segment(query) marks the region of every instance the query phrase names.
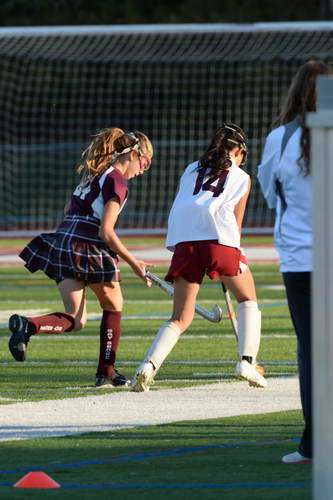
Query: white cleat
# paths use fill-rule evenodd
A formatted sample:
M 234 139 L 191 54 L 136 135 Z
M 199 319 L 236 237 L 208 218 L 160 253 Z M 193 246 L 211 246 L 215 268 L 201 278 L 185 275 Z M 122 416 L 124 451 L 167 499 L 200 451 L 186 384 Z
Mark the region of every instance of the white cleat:
M 267 386 L 267 382 L 265 378 L 257 371 L 256 364 L 250 364 L 247 360 L 237 361 L 236 370 L 236 375 L 241 379 L 248 381 L 249 385 L 253 387 L 257 387 L 264 388 Z
M 312 458 L 309 458 L 302 455 L 297 451 L 286 455 L 282 457 L 281 461 L 284 463 L 290 464 L 294 463 L 301 464 L 306 463 L 310 463 L 312 462 Z
M 154 382 L 153 377 L 154 379 L 155 370 L 153 364 L 150 362 L 143 362 L 140 366 L 135 375 L 132 381 L 132 391 L 137 392 L 148 392 L 150 387 Z

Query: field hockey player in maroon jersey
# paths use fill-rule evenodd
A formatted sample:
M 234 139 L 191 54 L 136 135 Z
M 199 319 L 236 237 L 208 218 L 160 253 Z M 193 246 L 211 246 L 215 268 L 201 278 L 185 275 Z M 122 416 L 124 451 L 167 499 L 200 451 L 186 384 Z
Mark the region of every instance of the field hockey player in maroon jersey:
M 116 354 L 121 334 L 120 326 L 123 304 L 123 298 L 120 286 L 119 256 L 129 264 L 134 272 L 148 286 L 152 285 L 146 274 L 146 269 L 151 265 L 135 258 L 122 243 L 115 231 L 115 224 L 128 196 L 128 180 L 142 174 L 149 169 L 152 160 L 153 150 L 150 140 L 141 132 L 125 132 L 119 128 L 107 128 L 96 134 L 89 146 L 82 154 L 82 162 L 79 168 L 82 178 L 65 209 L 65 215 L 62 222 L 54 233 L 42 233 L 31 241 L 23 250 L 20 255 L 29 271 L 33 272 L 40 270 L 56 282 L 64 305 L 65 312 L 57 312 L 37 317 L 26 317 L 15 314 L 10 317 L 9 324 L 11 335 L 9 341 L 9 349 L 15 360 L 21 362 L 26 360 L 28 342 L 34 334 L 58 334 L 77 331 L 84 327 L 87 318 L 86 297 L 86 286 L 90 287 L 97 297 L 103 312 L 100 328 L 100 351 L 96 377 L 96 386 L 126 386 L 129 380 L 115 369 Z

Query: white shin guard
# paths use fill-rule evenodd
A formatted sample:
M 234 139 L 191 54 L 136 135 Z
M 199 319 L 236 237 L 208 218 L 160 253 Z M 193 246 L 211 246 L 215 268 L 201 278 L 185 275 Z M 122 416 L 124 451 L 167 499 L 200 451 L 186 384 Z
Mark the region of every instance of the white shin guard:
M 244 356 L 248 356 L 253 358 L 253 362 L 255 362 L 260 347 L 261 327 L 261 312 L 258 308 L 257 302 L 253 301 L 240 302 L 238 306 L 238 352 L 240 359 Z
M 181 332 L 178 326 L 174 322 L 169 321 L 162 326 L 158 332 L 152 344 L 145 357 L 145 361 L 150 362 L 154 365 L 156 371 L 159 369 L 165 359 L 169 354 L 178 341 Z

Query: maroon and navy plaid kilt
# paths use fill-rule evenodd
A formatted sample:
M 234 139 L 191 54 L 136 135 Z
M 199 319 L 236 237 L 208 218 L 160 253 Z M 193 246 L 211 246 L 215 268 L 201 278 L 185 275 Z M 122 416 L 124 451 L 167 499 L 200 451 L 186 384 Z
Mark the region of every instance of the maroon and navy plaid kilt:
M 78 280 L 86 284 L 120 281 L 120 272 L 118 268 L 118 257 L 98 235 L 100 224 L 99 220 L 90 216 L 66 216 L 55 233 L 43 233 L 31 240 L 19 255 L 25 262 L 25 266 L 31 273 L 41 269 L 49 277 L 58 283 L 67 278 Z

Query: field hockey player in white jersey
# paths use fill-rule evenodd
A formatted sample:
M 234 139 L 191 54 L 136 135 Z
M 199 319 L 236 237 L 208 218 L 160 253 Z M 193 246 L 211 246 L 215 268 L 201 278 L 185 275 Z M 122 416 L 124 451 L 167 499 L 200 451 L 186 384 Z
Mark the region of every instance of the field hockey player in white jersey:
M 85 289 L 88 285 L 98 298 L 102 311 L 102 319 L 100 327 L 100 351 L 95 383 L 97 387 L 104 386 L 127 386 L 129 381 L 115 369 L 116 354 L 121 334 L 120 326 L 123 303 L 118 262 L 118 256 L 128 263 L 134 272 L 148 287 L 152 284 L 146 275 L 146 268 L 151 265 L 134 257 L 123 244 L 115 232 L 115 225 L 119 214 L 127 199 L 128 192 L 127 181 L 136 176 L 141 175 L 149 169 L 154 151 L 150 141 L 142 132 L 127 133 L 119 128 L 107 128 L 99 132 L 93 139 L 90 145 L 82 154 L 82 163 L 79 169 L 82 175 L 82 181 L 75 190 L 70 201 L 66 207 L 63 221 L 54 233 L 42 233 L 31 241 L 23 250 L 20 255 L 29 271 L 33 272 L 40 270 L 56 282 L 64 305 L 65 312 L 57 312 L 37 317 L 24 317 L 17 314 L 12 315 L 9 320 L 9 327 L 11 334 L 9 341 L 9 349 L 15 360 L 21 362 L 26 359 L 28 341 L 34 334 L 58 334 L 77 331 L 84 327 L 87 317 Z
M 194 315 L 196 298 L 205 273 L 212 279 L 218 278 L 232 292 L 238 303 L 238 353 L 239 359 L 236 366 L 236 374 L 240 378 L 248 381 L 251 386 L 264 387 L 268 384 L 265 379 L 257 369 L 256 360 L 260 344 L 261 314 L 258 308 L 254 282 L 244 254 L 240 248 L 240 236 L 243 217 L 250 190 L 250 176 L 239 167 L 245 163 L 247 152 L 247 139 L 242 129 L 233 123 L 226 123 L 216 131 L 207 150 L 199 160 L 187 166 L 181 178 L 178 192 L 170 211 L 166 245 L 168 249 L 174 252 L 165 280 L 174 283 L 173 313 L 170 320 L 161 327 L 143 362 L 135 374 L 132 383 L 132 390 L 139 392 L 147 391 L 160 367 L 177 342 L 180 336 L 191 324 Z

